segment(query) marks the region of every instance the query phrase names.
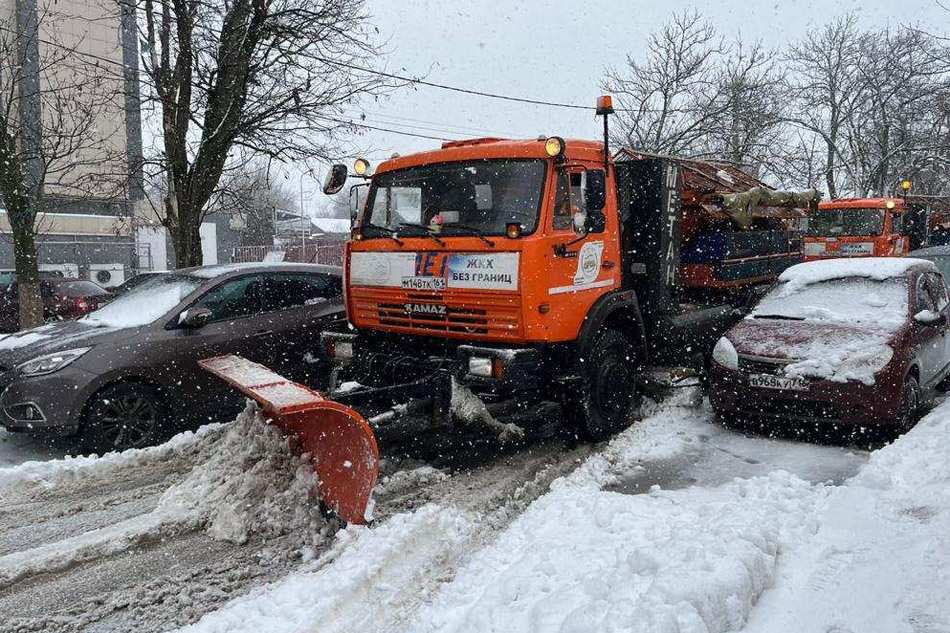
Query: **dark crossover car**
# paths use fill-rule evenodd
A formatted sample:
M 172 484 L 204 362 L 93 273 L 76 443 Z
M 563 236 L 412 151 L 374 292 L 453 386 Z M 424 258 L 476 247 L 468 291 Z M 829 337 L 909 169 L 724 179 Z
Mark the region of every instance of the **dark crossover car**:
M 853 258 L 811 262 L 789 267 L 753 311 L 716 343 L 710 372 L 712 408 L 723 421 L 751 419 L 777 426 L 809 421 L 855 428 L 889 426 L 904 429 L 910 427 L 927 396 L 946 379 L 950 368 L 950 299 L 942 276 L 933 262 L 909 258 Z
M 111 300 L 113 296 L 110 292 L 93 282 L 87 280 L 56 277 L 50 277 L 40 280 L 40 292 L 44 307 L 44 317 L 46 321 L 78 318 L 95 310 L 103 304 Z M 13 332 L 19 329 L 19 284 L 14 280 L 5 286 L 0 287 L 0 332 Z
M 0 424 L 9 430 L 38 433 L 79 434 L 88 447 L 100 450 L 140 447 L 160 440 L 174 430 L 233 415 L 243 399 L 197 365 L 200 359 L 231 352 L 264 364 L 298 381 L 318 386 L 327 374 L 328 364 L 320 351 L 319 338 L 321 331 L 345 326 L 340 268 L 306 264 L 238 264 L 185 269 L 153 277 L 79 320 L 54 323 L 0 338 Z

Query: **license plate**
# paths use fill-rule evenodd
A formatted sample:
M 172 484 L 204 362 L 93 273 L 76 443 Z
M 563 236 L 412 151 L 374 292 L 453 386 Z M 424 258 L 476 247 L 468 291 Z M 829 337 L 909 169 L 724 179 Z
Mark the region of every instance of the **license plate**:
M 749 384 L 751 387 L 781 390 L 803 391 L 808 389 L 808 384 L 805 378 L 797 377 L 786 377 L 767 374 L 753 374 L 749 376 Z

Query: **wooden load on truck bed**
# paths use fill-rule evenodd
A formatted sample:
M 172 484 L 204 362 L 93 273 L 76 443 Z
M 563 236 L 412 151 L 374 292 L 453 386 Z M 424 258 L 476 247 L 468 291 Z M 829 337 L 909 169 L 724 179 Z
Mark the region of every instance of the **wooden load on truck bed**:
M 650 170 L 653 163 L 666 162 L 677 165 L 678 181 L 673 189 L 678 193 L 678 235 L 673 236 L 673 246 L 678 252 L 678 269 L 671 282 L 683 289 L 725 291 L 773 281 L 786 267 L 803 261 L 802 235 L 799 224 L 818 203 L 818 191 L 792 192 L 777 191 L 730 163 L 719 161 L 660 156 L 622 149 L 616 155 L 617 162 Z

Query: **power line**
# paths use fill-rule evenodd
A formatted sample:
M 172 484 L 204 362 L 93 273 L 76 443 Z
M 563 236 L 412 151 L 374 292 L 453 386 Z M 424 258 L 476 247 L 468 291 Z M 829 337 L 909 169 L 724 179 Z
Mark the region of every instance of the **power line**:
M 441 141 L 447 141 L 458 140 L 449 138 L 408 132 L 385 127 L 375 126 L 350 120 L 341 119 L 327 115 L 315 115 L 321 118 L 344 125 L 373 130 L 387 132 L 412 137 Z
M 397 80 L 425 86 L 477 96 L 530 104 L 590 111 L 595 110 L 595 107 L 575 104 L 534 99 L 488 92 L 432 82 L 420 79 L 372 69 L 356 65 L 320 57 L 316 58 L 323 63 Z M 625 108 L 614 108 L 618 111 L 633 111 Z

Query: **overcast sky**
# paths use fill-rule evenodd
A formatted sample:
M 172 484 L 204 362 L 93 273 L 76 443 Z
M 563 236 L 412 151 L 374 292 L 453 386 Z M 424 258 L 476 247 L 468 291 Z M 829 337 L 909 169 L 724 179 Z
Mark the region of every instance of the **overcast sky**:
M 400 74 L 423 75 L 428 81 L 549 101 L 594 104 L 605 65 L 622 65 L 628 54 L 641 58 L 647 35 L 666 22 L 674 12 L 695 8 L 712 22 L 724 37 L 761 41 L 777 48 L 842 14 L 855 10 L 865 28 L 914 22 L 936 32 L 947 32 L 950 16 L 933 0 L 814 0 L 796 1 L 722 0 L 664 1 L 582 0 L 578 2 L 553 0 L 460 2 L 449 0 L 391 0 L 367 3 L 388 53 L 375 65 Z M 470 96 L 422 86 L 398 91 L 385 100 L 353 108 L 348 114 L 355 118 L 365 113 L 367 124 L 444 137 L 496 136 L 529 137 L 544 135 L 597 138 L 600 130 L 592 114 L 582 111 L 536 106 Z M 352 139 L 355 147 L 373 149 L 369 154 L 374 163 L 394 152 L 405 153 L 438 146 L 438 141 L 408 137 L 386 132 L 368 132 Z M 311 209 L 325 205 L 326 197 L 316 191 L 317 183 L 304 176 L 305 205 Z M 299 171 L 291 176 L 292 188 L 298 185 Z

